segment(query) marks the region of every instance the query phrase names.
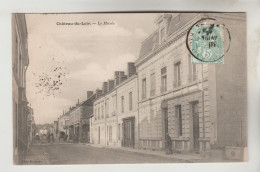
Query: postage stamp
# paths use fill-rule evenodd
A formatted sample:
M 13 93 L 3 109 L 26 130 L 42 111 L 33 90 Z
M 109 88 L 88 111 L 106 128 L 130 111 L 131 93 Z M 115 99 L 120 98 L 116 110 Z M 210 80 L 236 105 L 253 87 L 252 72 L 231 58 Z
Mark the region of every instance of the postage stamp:
M 216 24 L 205 24 L 201 23 L 203 24 L 197 24 L 192 27 L 189 32 L 188 37 L 188 48 L 192 54 L 191 62 L 194 64 L 201 63 L 206 63 L 223 64 L 224 62 L 224 38 L 223 34 L 224 30 L 224 25 Z

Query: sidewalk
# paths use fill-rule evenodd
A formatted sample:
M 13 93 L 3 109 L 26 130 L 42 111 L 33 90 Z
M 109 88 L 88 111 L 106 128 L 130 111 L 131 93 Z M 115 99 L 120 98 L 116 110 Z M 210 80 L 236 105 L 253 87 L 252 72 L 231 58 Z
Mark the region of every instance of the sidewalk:
M 203 158 L 200 154 L 186 154 L 176 153 L 168 155 L 163 152 L 159 151 L 153 151 L 149 150 L 137 149 L 122 147 L 114 147 L 101 145 L 89 144 L 81 144 L 84 145 L 91 146 L 93 147 L 104 148 L 118 150 L 126 151 L 131 152 L 144 154 L 151 155 L 159 156 L 167 158 L 174 159 L 184 162 L 192 163 L 193 162 L 207 162 L 207 160 Z

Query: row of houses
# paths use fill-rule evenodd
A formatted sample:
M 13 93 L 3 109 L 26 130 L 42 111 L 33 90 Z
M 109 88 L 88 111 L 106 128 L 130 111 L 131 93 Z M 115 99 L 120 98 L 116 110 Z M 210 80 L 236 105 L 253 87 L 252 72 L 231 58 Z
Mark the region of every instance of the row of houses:
M 175 152 L 211 152 L 231 148 L 230 155 L 234 158 L 241 157 L 247 145 L 247 93 L 246 44 L 241 45 L 246 39 L 246 19 L 244 14 L 238 13 L 209 13 L 205 14 L 199 13 L 184 13 L 180 14 L 161 14 L 155 20 L 158 28 L 142 42 L 139 57 L 136 61 L 127 63 L 127 72 L 115 70 L 113 78 L 103 82 L 102 90 L 97 89 L 94 95 L 92 92 L 88 99 L 71 108 L 56 122 L 59 126 L 65 124 L 59 131 L 69 132 L 81 141 L 86 137 L 89 143 L 107 146 L 136 148 L 141 149 L 148 149 L 161 151 L 167 148 L 166 141 L 171 141 L 171 149 Z M 225 64 L 192 64 L 190 54 L 186 45 L 187 32 L 193 24 L 204 18 L 214 18 L 218 24 L 224 24 L 233 37 L 228 51 L 224 57 Z M 229 40 L 225 30 L 225 40 Z M 228 41 L 224 41 L 227 47 Z M 243 148 L 237 151 L 237 147 Z M 60 124 L 63 119 L 65 123 Z
M 33 109 L 29 105 L 26 95 L 26 71 L 28 67 L 29 63 L 28 49 L 27 42 L 27 29 L 26 22 L 24 14 L 13 14 L 12 17 L 12 62 L 12 85 L 13 119 L 13 154 L 14 164 L 22 164 L 25 159 L 26 153 L 32 142 L 33 138 L 36 133 L 36 126 L 34 120 L 34 113 Z
M 77 102 L 75 106 L 70 107 L 67 111 L 63 111 L 63 113 L 58 119 L 54 121 L 53 126 L 53 130 L 54 138 L 59 139 L 66 139 L 67 141 L 82 142 L 84 143 L 89 142 L 89 124 L 90 119 L 93 114 L 93 103 L 94 99 L 96 99 L 98 92 L 94 94 L 93 91 L 88 91 L 87 94 L 87 99 L 82 102 Z

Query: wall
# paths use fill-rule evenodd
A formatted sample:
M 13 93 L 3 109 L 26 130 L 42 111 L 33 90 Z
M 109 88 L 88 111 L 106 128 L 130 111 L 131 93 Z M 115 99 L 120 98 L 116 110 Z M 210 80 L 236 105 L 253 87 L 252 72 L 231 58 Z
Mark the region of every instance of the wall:
M 247 146 L 247 67 L 246 34 L 246 17 L 245 13 L 243 14 L 229 14 L 229 16 L 224 14 L 220 14 L 216 15 L 212 14 L 211 17 L 216 18 L 218 22 L 223 23 L 230 33 L 232 38 L 229 51 L 225 54 L 224 59 L 224 65 L 216 65 L 216 83 L 217 117 L 218 126 L 217 127 L 217 147 L 232 146 Z M 228 40 L 228 36 L 226 32 L 225 37 L 225 41 L 227 45 Z M 230 18 L 231 15 L 233 19 Z
M 117 107 L 118 117 L 117 124 L 118 126 L 116 127 L 118 131 L 117 131 L 119 136 L 120 134 L 120 137 L 118 137 L 118 141 L 119 147 L 122 143 L 124 138 L 123 129 L 123 120 L 130 117 L 134 117 L 135 119 L 135 130 L 134 128 L 135 136 L 135 141 L 134 147 L 137 147 L 138 143 L 138 136 L 139 138 L 138 128 L 139 124 L 138 123 L 138 95 L 137 76 L 135 75 L 131 77 L 130 77 L 117 88 Z M 132 92 L 132 109 L 130 109 L 129 97 L 129 93 Z M 124 112 L 122 112 L 122 95 L 124 98 Z M 119 128 L 120 126 L 120 130 Z

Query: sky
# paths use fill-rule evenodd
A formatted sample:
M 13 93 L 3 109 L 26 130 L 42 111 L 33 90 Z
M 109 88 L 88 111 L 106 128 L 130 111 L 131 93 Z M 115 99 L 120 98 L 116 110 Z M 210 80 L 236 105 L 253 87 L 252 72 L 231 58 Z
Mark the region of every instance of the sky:
M 123 14 L 26 14 L 26 20 L 28 35 L 28 45 L 29 59 L 30 63 L 26 74 L 27 90 L 27 98 L 31 106 L 34 110 L 34 116 L 36 124 L 51 123 L 63 114 L 63 110 L 68 110 L 70 106 L 74 106 L 79 99 L 80 102 L 85 100 L 87 95 L 87 90 L 94 91 L 98 88 L 102 89 L 102 82 L 106 81 L 113 78 L 114 71 L 119 70 L 126 71 L 127 66 L 127 62 L 133 62 L 138 59 L 141 43 L 152 33 L 157 29 L 157 25 L 153 22 L 158 14 L 147 13 L 149 14 Z M 71 23 L 80 22 L 87 23 L 103 23 L 104 21 L 113 22 L 115 25 L 57 25 L 62 22 Z

